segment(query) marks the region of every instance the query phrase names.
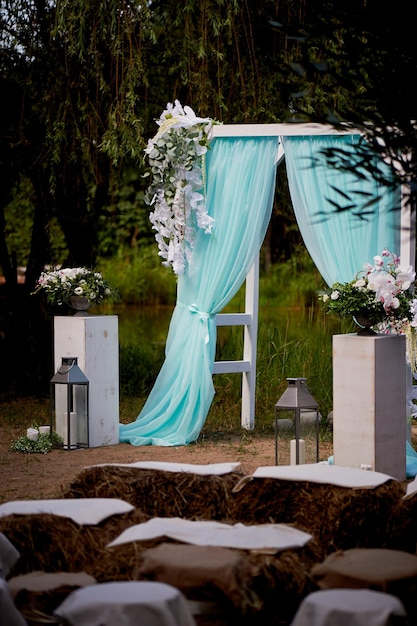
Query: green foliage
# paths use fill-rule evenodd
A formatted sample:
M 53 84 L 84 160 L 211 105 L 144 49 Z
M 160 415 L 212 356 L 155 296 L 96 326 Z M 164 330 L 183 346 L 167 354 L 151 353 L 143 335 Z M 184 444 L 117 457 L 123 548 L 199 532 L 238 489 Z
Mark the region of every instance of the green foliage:
M 50 416 L 49 411 L 50 407 L 49 398 L 47 399 L 42 396 L 31 396 L 29 393 L 26 397 L 14 398 L 10 392 L 0 395 L 0 400 L 2 409 L 0 413 L 0 424 L 5 427 L 10 428 L 20 428 L 26 431 L 28 424 L 33 423 L 36 428 L 38 424 L 49 424 Z
M 152 18 L 158 38 L 158 62 L 169 70 L 161 75 L 166 83 L 159 91 L 161 105 L 173 99 L 171 94 L 165 101 L 162 94 L 170 93 L 166 86 L 172 85 L 171 93 L 185 104 L 189 104 L 199 115 L 212 117 L 228 123 L 239 122 L 273 122 L 288 114 L 281 95 L 283 86 L 282 71 L 286 42 L 268 28 L 268 17 L 276 12 L 276 3 L 272 0 L 267 0 L 260 9 L 259 3 L 239 2 L 235 0 L 227 2 L 215 0 L 188 0 L 184 2 L 156 3 L 152 4 Z M 165 45 L 160 46 L 162 32 Z
M 164 350 L 163 346 L 145 341 L 139 344 L 135 343 L 130 345 L 120 345 L 120 393 L 122 397 L 136 397 L 143 398 L 148 396 L 154 384 L 164 360 Z
M 149 219 L 149 209 L 144 202 L 144 189 L 145 185 L 138 168 L 124 168 L 119 178 L 114 180 L 110 200 L 105 206 L 102 214 L 98 221 L 98 256 L 103 257 L 110 257 L 115 256 L 130 248 L 132 253 L 140 246 L 148 242 L 154 243 L 154 236 Z
M 126 169 L 119 181 L 114 181 L 114 189 L 111 196 L 111 201 L 103 208 L 103 214 L 98 221 L 98 255 L 104 257 L 115 256 L 123 250 L 131 248 L 132 254 L 139 245 L 149 242 L 154 243 L 154 237 L 148 215 L 149 210 L 144 201 L 144 185 L 139 173 L 135 168 Z M 30 255 L 33 223 L 35 208 L 35 199 L 33 187 L 29 179 L 23 178 L 13 190 L 11 202 L 5 207 L 5 241 L 10 254 L 16 259 L 17 266 L 27 267 Z M 68 251 L 62 229 L 56 216 L 51 216 L 48 225 L 49 245 L 48 265 L 59 267 L 66 258 Z
M 315 301 L 317 292 L 325 288 L 325 283 L 315 266 L 309 254 L 303 245 L 299 245 L 293 249 L 291 257 L 285 261 L 275 263 L 271 268 L 269 273 L 261 275 L 260 280 L 260 302 L 261 306 L 268 304 L 269 301 L 278 301 L 281 306 L 286 305 L 290 306 L 308 304 Z
M 15 260 L 17 266 L 27 267 L 31 250 L 33 223 L 35 215 L 35 206 L 36 198 L 32 183 L 29 178 L 21 176 L 15 186 L 11 191 L 11 198 L 4 210 L 5 227 L 4 232 L 5 243 L 9 253 Z M 65 256 L 67 248 L 62 230 L 56 217 L 51 217 L 48 227 L 50 241 L 48 261 L 53 265 L 58 265 Z
M 68 92 L 68 102 L 54 115 L 55 125 L 61 123 L 66 127 L 68 112 L 73 112 L 77 139 L 90 159 L 92 166 L 97 157 L 95 149 L 91 150 L 89 142 L 94 141 L 97 147 L 107 154 L 115 164 L 127 156 L 133 160 L 141 161 L 143 148 L 141 115 L 139 109 L 138 87 L 144 81 L 146 64 L 143 57 L 143 45 L 148 38 L 151 25 L 149 21 L 150 13 L 148 5 L 138 1 L 114 0 L 104 3 L 92 3 L 85 0 L 57 0 L 55 26 L 50 38 L 59 46 L 65 46 L 66 64 L 61 68 L 66 79 L 72 76 L 75 80 L 75 90 Z
M 0 76 L 7 97 L 1 117 L 5 132 L 0 157 L 3 184 L 2 203 L 7 204 L 18 171 L 33 182 L 30 198 L 39 227 L 32 243 L 32 257 L 38 271 L 45 263 L 58 264 L 68 252 L 72 265 L 95 265 L 95 254 L 112 255 L 116 249 L 149 234 L 135 198 L 114 200 L 125 171 L 135 166 L 140 177 L 143 164 L 143 148 L 161 108 L 176 97 L 193 107 L 198 115 L 209 115 L 227 123 L 258 123 L 284 121 L 295 111 L 296 118 L 335 122 L 335 117 L 360 122 L 374 120 L 366 129 L 378 128 L 395 158 L 408 155 L 402 163 L 405 178 L 413 180 L 415 132 L 412 86 L 416 62 L 412 22 L 405 23 L 400 12 L 394 12 L 377 2 L 360 2 L 352 6 L 329 0 L 318 7 L 313 3 L 266 0 L 262 3 L 212 0 L 155 3 L 121 0 L 93 3 L 83 0 L 30 1 L 3 2 L 0 17 L 2 50 Z M 65 235 L 65 250 L 60 246 L 59 255 L 50 251 L 57 239 L 50 222 L 55 217 Z M 30 230 L 25 221 L 22 261 L 26 261 Z M 10 233 L 8 243 L 13 252 L 20 243 Z M 28 23 L 33 26 L 28 37 Z
M 176 292 L 176 278 L 172 271 L 162 266 L 157 252 L 157 248 L 154 244 L 150 246 L 142 246 L 134 250 L 125 249 L 120 251 L 116 258 L 106 259 L 99 259 L 98 265 L 102 272 L 112 284 L 117 286 L 123 304 L 147 305 L 148 306 L 170 304 L 175 302 Z
M 127 248 L 121 249 L 116 257 L 99 259 L 98 268 L 111 284 L 117 286 L 123 304 L 149 305 L 175 305 L 177 283 L 174 273 L 169 269 L 162 266 L 155 242 L 148 244 L 140 245 L 134 250 Z M 275 302 L 282 306 L 309 305 L 316 301 L 318 292 L 324 289 L 325 284 L 304 247 L 296 248 L 291 259 L 273 265 L 269 273 L 261 273 L 259 294 L 261 308 Z M 244 309 L 244 284 L 224 311 L 240 311 Z
M 5 229 L 4 234 L 10 254 L 15 257 L 17 266 L 26 266 L 29 255 L 31 242 L 31 231 L 34 215 L 34 207 L 31 198 L 33 191 L 30 182 L 26 179 L 22 179 L 12 191 L 13 198 L 9 205 L 5 208 Z
M 30 243 L 30 223 L 22 232 L 22 241 L 7 239 L 8 246 L 18 247 L 21 265 L 26 265 L 30 255 L 30 270 L 36 278 L 45 265 L 96 265 L 96 256 L 112 256 L 127 246 L 134 246 L 151 236 L 147 212 L 143 205 L 141 178 L 146 137 L 154 133 L 154 121 L 165 104 L 176 97 L 194 108 L 198 115 L 209 115 L 226 122 L 275 122 L 287 112 L 287 105 L 281 97 L 282 77 L 277 70 L 286 56 L 286 43 L 267 26 L 267 18 L 278 10 L 272 0 L 267 0 L 261 9 L 253 4 L 212 0 L 144 4 L 138 0 L 94 3 L 83 0 L 30 3 L 24 0 L 6 3 L 0 19 L 5 25 L 3 42 L 10 55 L 2 57 L 1 76 L 10 81 L 7 93 L 13 96 L 8 114 L 23 110 L 24 116 L 14 124 L 11 116 L 4 116 L 5 127 L 17 127 L 8 145 L 13 148 L 10 154 L 0 155 L 0 165 L 19 163 L 23 176 L 32 181 L 31 209 L 36 228 Z M 4 170 L 5 187 L 13 178 Z M 28 39 L 26 26 L 36 24 Z M 10 212 L 16 216 L 15 203 Z M 3 267 L 8 263 L 0 257 Z

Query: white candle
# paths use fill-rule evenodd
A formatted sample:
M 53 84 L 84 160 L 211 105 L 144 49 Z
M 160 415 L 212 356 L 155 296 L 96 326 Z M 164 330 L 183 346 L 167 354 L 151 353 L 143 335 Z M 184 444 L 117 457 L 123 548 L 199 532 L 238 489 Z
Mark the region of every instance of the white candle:
M 295 438 L 290 441 L 290 465 L 297 465 L 296 448 L 296 444 L 297 442 Z M 305 440 L 299 439 L 298 444 L 299 442 L 299 464 L 305 464 Z
M 39 433 L 44 435 L 46 434 L 50 434 L 50 426 L 46 426 L 46 425 L 44 426 L 40 426 L 39 429 Z
M 35 441 L 39 440 L 38 439 L 38 430 L 34 428 L 28 428 L 27 431 L 27 437 L 32 440 Z
M 70 412 L 69 428 L 70 432 L 70 441 L 68 441 L 68 423 L 67 412 L 64 412 L 64 430 L 63 428 L 64 436 L 63 435 L 64 443 L 64 447 L 69 448 L 76 448 L 77 446 L 78 433 L 77 430 L 77 417 L 76 412 Z

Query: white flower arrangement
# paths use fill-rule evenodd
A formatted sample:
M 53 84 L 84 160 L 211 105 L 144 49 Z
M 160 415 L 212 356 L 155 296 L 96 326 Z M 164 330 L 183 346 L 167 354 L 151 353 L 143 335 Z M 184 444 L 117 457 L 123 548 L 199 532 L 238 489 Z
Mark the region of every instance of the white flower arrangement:
M 381 254 L 374 257 L 374 265 L 365 264 L 362 271 L 358 273 L 354 279 L 348 283 L 335 283 L 330 290 L 320 296 L 324 308 L 327 312 L 343 318 L 351 319 L 363 315 L 369 319 L 379 332 L 388 333 L 394 332 L 403 333 L 407 327 L 417 328 L 417 301 L 414 291 L 415 272 L 411 266 L 401 267 L 399 257 L 385 248 Z
M 163 265 L 171 267 L 176 275 L 182 275 L 191 257 L 196 235 L 196 228 L 203 229 L 205 233 L 211 234 L 214 226 L 214 219 L 208 215 L 205 202 L 204 156 L 209 148 L 209 132 L 215 122 L 211 118 L 198 118 L 189 106 L 182 107 L 179 101 L 175 100 L 174 104 L 169 103 L 157 122 L 159 129 L 155 136 L 149 140 L 145 152 L 148 157 L 152 179 L 145 196 L 145 200 L 153 209 L 149 216 L 153 228 L 156 232 L 155 238 L 159 249 L 159 255 L 164 259 Z
M 35 294 L 41 291 L 46 293 L 47 303 L 61 306 L 70 303 L 72 296 L 79 296 L 86 297 L 88 301 L 94 304 L 100 304 L 105 300 L 109 300 L 113 301 L 119 298 L 118 291 L 110 286 L 103 278 L 101 273 L 90 270 L 84 267 L 78 267 L 76 268 L 65 268 L 42 272 L 37 282 L 33 293 Z

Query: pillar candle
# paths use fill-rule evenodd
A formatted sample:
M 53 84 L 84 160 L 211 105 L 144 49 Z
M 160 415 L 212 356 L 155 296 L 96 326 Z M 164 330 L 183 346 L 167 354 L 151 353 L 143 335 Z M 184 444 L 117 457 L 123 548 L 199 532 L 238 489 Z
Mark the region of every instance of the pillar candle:
M 39 433 L 42 434 L 50 434 L 50 426 L 46 426 L 40 426 L 39 429 Z
M 34 428 L 28 428 L 27 431 L 27 437 L 32 440 L 35 441 L 39 440 L 38 439 L 38 430 Z
M 67 416 L 68 416 L 67 412 L 64 412 L 64 430 L 63 428 L 64 436 L 63 435 L 64 443 L 64 447 L 68 448 L 76 448 L 77 446 L 78 433 L 77 430 L 77 417 L 76 412 L 70 412 L 70 441 L 68 441 L 68 420 Z
M 297 465 L 296 456 L 296 444 L 297 442 L 295 438 L 290 441 L 290 465 Z M 298 444 L 299 442 L 299 464 L 305 464 L 305 440 L 299 439 Z

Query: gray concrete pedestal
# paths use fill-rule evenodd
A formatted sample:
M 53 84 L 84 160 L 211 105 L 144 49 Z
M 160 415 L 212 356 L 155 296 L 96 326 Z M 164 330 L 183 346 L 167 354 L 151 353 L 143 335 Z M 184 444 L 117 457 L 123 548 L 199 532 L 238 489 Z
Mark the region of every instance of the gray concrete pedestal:
M 384 473 L 402 481 L 406 479 L 406 443 L 407 431 L 406 408 L 406 338 L 402 335 L 386 335 L 360 336 L 355 334 L 333 335 L 333 447 L 335 464 L 349 467 L 367 469 Z
M 115 444 L 119 444 L 119 359 L 118 336 L 118 317 L 109 315 L 97 316 L 55 316 L 54 321 L 54 352 L 55 372 L 60 367 L 62 357 L 77 357 L 79 366 L 89 381 L 89 447 L 96 447 Z M 56 432 L 64 438 L 65 425 L 64 414 L 66 410 L 66 399 L 65 390 L 57 389 L 55 402 L 56 406 Z

